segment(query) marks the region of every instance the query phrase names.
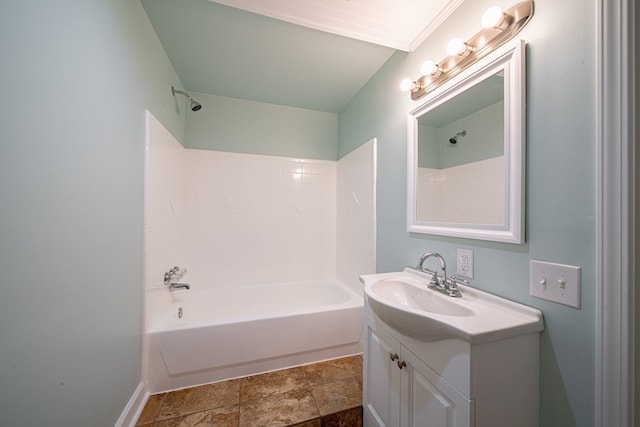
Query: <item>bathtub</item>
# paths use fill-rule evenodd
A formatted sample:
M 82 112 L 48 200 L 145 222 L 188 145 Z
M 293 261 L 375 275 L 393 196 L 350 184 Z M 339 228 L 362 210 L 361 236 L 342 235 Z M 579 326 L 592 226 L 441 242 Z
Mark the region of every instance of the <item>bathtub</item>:
M 175 299 L 164 312 L 151 319 L 145 338 L 148 362 L 146 367 L 147 389 L 150 393 L 172 390 L 242 376 L 250 375 L 362 352 L 363 298 L 339 281 L 328 280 L 319 282 L 308 282 L 226 288 L 180 290 L 172 293 Z

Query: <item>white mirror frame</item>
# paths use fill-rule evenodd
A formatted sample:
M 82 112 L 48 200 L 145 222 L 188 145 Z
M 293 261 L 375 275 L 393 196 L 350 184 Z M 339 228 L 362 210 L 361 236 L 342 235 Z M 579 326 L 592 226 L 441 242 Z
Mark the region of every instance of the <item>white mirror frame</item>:
M 419 233 L 520 244 L 524 243 L 524 216 L 526 115 L 525 106 L 526 91 L 525 42 L 520 39 L 501 47 L 430 94 L 424 103 L 408 113 L 407 224 L 408 232 Z M 505 200 L 504 213 L 505 223 L 501 225 L 469 224 L 421 221 L 417 219 L 416 186 L 417 170 L 418 118 L 422 115 L 473 86 L 479 82 L 501 71 L 504 73 L 504 145 L 505 167 Z

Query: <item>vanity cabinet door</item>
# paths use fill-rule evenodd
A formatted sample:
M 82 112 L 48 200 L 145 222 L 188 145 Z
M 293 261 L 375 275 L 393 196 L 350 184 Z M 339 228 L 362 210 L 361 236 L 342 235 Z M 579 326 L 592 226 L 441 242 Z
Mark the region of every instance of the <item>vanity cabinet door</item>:
M 365 365 L 364 380 L 364 425 L 368 427 L 391 427 L 398 426 L 400 415 L 400 387 L 401 371 L 397 364 L 400 357 L 400 343 L 381 328 L 376 328 L 368 323 L 367 328 L 367 337 L 364 358 Z
M 402 360 L 406 362 L 406 366 L 402 370 L 402 376 L 403 394 L 401 402 L 401 427 L 474 427 L 474 401 L 468 399 L 453 387 L 421 360 L 407 349 L 402 347 Z

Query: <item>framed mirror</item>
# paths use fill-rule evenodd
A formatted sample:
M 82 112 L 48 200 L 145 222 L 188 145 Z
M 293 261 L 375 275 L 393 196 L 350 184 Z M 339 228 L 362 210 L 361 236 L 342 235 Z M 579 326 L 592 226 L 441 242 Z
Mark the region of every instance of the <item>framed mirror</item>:
M 411 232 L 521 244 L 524 240 L 525 126 L 525 52 L 523 40 L 503 46 L 431 93 L 422 104 L 408 113 L 408 169 L 407 230 Z

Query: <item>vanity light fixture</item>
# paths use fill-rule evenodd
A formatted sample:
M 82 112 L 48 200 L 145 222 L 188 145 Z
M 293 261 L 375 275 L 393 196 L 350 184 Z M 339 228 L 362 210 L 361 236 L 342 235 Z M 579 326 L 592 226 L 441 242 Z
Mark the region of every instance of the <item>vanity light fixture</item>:
M 419 100 L 423 97 L 511 39 L 527 24 L 533 15 L 533 1 L 525 1 L 515 5 L 504 11 L 496 6 L 489 8 L 482 17 L 482 23 L 483 29 L 466 41 L 456 38 L 451 40 L 446 47 L 448 56 L 438 63 L 429 60 L 424 62 L 421 67 L 421 77 L 415 81 L 407 78 L 403 80 L 400 86 L 402 91 L 410 92 L 412 100 Z
M 422 64 L 421 69 L 421 75 L 424 76 L 431 76 L 436 77 L 442 74 L 443 69 L 442 68 L 439 64 L 435 64 L 432 60 L 427 60 Z
M 419 90 L 419 89 L 417 85 L 419 84 L 415 81 L 410 80 L 409 78 L 406 78 L 401 81 L 400 88 L 400 90 L 404 92 L 409 91 L 413 92 L 417 90 Z
M 512 16 L 504 13 L 501 8 L 497 6 L 490 7 L 484 14 L 481 21 L 484 28 L 495 28 L 501 30 L 505 30 L 512 22 Z
M 473 47 L 459 39 L 460 38 L 455 38 L 450 40 L 447 46 L 446 50 L 448 55 L 453 56 L 457 55 L 462 56 L 466 56 L 470 54 Z

